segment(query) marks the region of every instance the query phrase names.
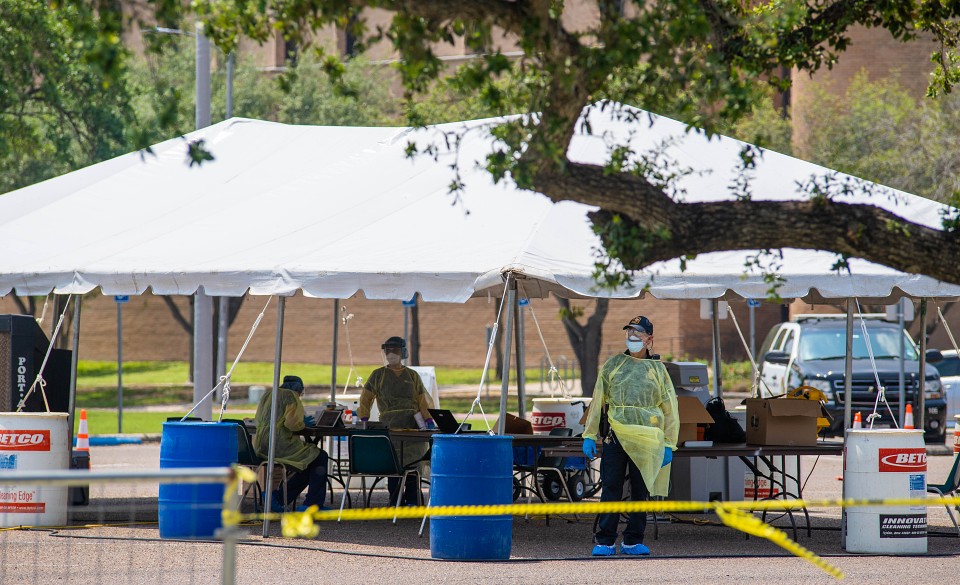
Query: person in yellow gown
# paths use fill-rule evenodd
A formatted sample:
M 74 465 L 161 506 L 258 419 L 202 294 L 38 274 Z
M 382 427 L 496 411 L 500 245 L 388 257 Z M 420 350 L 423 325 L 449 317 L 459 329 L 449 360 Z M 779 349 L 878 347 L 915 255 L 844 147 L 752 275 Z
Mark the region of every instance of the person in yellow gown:
M 402 363 L 408 357 L 404 338 L 394 336 L 386 340 L 381 347 L 386 365 L 373 371 L 367 380 L 361 393 L 358 415 L 361 420 L 368 421 L 373 403 L 377 404 L 380 420 L 392 429 L 418 429 L 419 425 L 415 415 L 419 413 L 427 428 L 433 428 L 434 423 L 428 410 L 432 406 L 432 402 L 418 373 Z M 427 446 L 408 442 L 398 454 L 401 465 L 408 465 L 425 456 Z M 410 477 L 404 490 L 403 505 L 414 505 L 418 503 L 419 488 L 414 477 Z M 388 489 L 393 503 L 399 495 L 399 478 L 388 478 Z
M 618 501 L 622 499 L 624 483 L 629 473 L 632 501 L 643 501 L 650 495 L 666 497 L 669 484 L 670 462 L 678 439 L 679 421 L 676 393 L 666 369 L 653 352 L 653 324 L 647 317 L 637 316 L 626 325 L 626 352 L 609 358 L 601 367 L 583 434 L 585 455 L 592 459 L 597 455 L 597 440 L 603 440 L 601 467 L 601 501 Z M 648 555 L 651 551 L 643 542 L 647 513 L 630 513 L 619 552 L 626 555 Z M 619 513 L 600 514 L 592 555 L 609 556 L 616 554 Z
M 313 417 L 306 416 L 300 398 L 305 390 L 301 377 L 287 375 L 277 391 L 275 461 L 296 470 L 287 481 L 287 498 L 285 502 L 280 491 L 272 491 L 271 510 L 278 513 L 294 503 L 306 487 L 307 491 L 303 504 L 297 508 L 301 512 L 311 505 L 323 506 L 327 484 L 328 455 L 324 450 L 294 434 L 313 424 Z M 268 458 L 270 431 L 270 417 L 272 398 L 272 390 L 264 393 L 259 402 L 255 416 L 256 428 L 253 444 L 256 454 L 265 460 Z

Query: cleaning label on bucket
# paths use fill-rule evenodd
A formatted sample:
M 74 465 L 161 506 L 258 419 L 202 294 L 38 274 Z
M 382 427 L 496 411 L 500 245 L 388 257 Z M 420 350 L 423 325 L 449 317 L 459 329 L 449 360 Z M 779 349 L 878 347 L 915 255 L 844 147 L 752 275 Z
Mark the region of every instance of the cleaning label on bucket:
M 926 498 L 926 485 L 925 474 L 909 474 L 910 498 Z
M 927 536 L 927 514 L 891 515 L 879 514 L 880 530 L 880 538 L 914 538 Z
M 777 496 L 781 491 L 778 486 L 772 484 L 768 478 L 760 477 L 756 477 L 751 471 L 746 471 L 744 478 L 744 499 L 767 499 Z
M 34 489 L 23 489 L 10 488 L 6 489 L 0 489 L 0 513 L 44 513 L 46 508 L 46 503 L 38 500 L 38 492 Z
M 50 430 L 0 430 L 0 451 L 50 451 L 51 447 L 50 434 Z
M 532 425 L 534 432 L 539 432 L 548 431 L 554 428 L 558 428 L 566 426 L 566 418 L 564 412 L 535 412 L 531 414 L 532 420 Z
M 893 472 L 897 473 L 920 472 L 926 472 L 927 467 L 926 456 L 926 452 L 924 448 L 912 448 L 890 449 L 879 448 L 879 472 Z
M 17 454 L 4 454 L 0 453 L 0 470 L 13 470 L 17 469 Z
M 918 474 L 909 474 L 908 479 L 909 479 L 910 497 L 912 499 L 926 499 L 927 495 L 926 486 L 926 473 L 920 473 Z M 922 506 L 912 506 L 908 509 L 914 513 L 925 513 L 926 508 Z

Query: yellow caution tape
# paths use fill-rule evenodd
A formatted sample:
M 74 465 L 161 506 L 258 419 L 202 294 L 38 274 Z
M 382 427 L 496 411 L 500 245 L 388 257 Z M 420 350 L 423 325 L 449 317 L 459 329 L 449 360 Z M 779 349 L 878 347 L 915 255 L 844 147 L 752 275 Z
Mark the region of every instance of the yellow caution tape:
M 754 536 L 764 538 L 797 556 L 809 562 L 838 579 L 842 579 L 844 575 L 840 569 L 828 563 L 814 553 L 789 538 L 786 532 L 765 523 L 755 516 L 739 509 L 717 506 L 715 510 L 719 518 L 728 526 Z
M 282 514 L 281 521 L 282 534 L 286 537 L 291 538 L 299 537 L 314 538 L 319 534 L 319 527 L 314 522 L 313 515 L 319 512 L 319 507 L 315 505 L 302 512 L 294 512 Z
M 244 514 L 224 508 L 223 521 L 225 526 L 266 519 L 280 520 L 283 536 L 314 538 L 320 533 L 316 522 L 341 520 L 354 521 L 447 516 L 498 516 L 559 515 L 580 514 L 714 511 L 727 526 L 751 535 L 764 538 L 841 580 L 844 575 L 838 568 L 826 562 L 813 552 L 791 540 L 785 532 L 762 521 L 748 512 L 773 510 L 788 511 L 815 508 L 960 506 L 960 497 L 944 497 L 935 499 L 921 498 L 857 500 L 850 499 L 745 501 L 741 502 L 647 501 L 587 502 L 415 507 L 390 507 L 320 511 L 315 505 L 303 512 L 254 514 Z M 248 469 L 238 468 L 236 475 L 227 487 L 224 503 L 228 503 L 240 480 L 255 481 L 253 473 Z

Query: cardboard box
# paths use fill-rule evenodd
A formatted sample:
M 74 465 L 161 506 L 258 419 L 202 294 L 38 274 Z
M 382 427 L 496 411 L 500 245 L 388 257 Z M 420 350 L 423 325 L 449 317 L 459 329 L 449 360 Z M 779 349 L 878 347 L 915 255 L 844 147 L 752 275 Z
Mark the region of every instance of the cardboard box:
M 680 422 L 678 439 L 677 444 L 682 445 L 687 441 L 694 441 L 698 440 L 698 434 L 697 430 L 698 426 L 705 426 L 714 422 L 712 417 L 706 410 L 700 400 L 691 396 L 677 396 Z
M 817 441 L 817 417 L 820 416 L 821 405 L 818 401 L 781 398 L 777 399 L 745 399 L 747 424 L 746 429 L 747 444 L 796 446 L 805 445 L 815 445 Z
M 524 434 L 529 435 L 533 434 L 532 423 L 526 419 L 522 419 L 510 413 L 506 413 L 505 432 L 509 434 Z M 499 418 L 493 428 L 498 430 L 499 426 Z

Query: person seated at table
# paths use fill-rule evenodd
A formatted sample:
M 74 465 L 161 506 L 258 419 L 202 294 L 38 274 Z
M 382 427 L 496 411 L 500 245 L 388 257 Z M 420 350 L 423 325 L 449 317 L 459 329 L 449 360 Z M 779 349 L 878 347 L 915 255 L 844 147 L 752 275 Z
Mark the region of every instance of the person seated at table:
M 679 429 L 679 415 L 675 390 L 664 365 L 652 352 L 653 324 L 647 317 L 637 316 L 626 325 L 626 351 L 607 360 L 599 372 L 583 435 L 583 453 L 591 459 L 596 457 L 598 436 L 603 442 L 601 469 L 601 501 L 620 501 L 628 471 L 631 484 L 631 501 L 643 501 L 650 495 L 666 497 L 668 490 L 672 452 L 676 447 Z M 616 543 L 620 513 L 599 514 L 598 529 L 594 537 L 593 557 L 616 555 Z M 624 555 L 650 555 L 650 550 L 643 542 L 647 514 L 643 512 L 629 514 L 620 550 Z
M 405 340 L 399 336 L 389 337 L 381 346 L 382 354 L 385 365 L 373 371 L 368 378 L 361 393 L 358 415 L 362 421 L 368 421 L 374 400 L 379 410 L 380 420 L 392 429 L 419 429 L 415 415 L 419 413 L 428 429 L 432 429 L 435 424 L 428 411 L 432 406 L 432 402 L 418 373 L 403 364 L 408 355 Z M 427 446 L 423 444 L 414 444 L 407 442 L 398 453 L 401 464 L 408 464 L 425 456 Z M 404 487 L 403 505 L 416 505 L 419 489 L 415 478 L 411 476 Z M 396 502 L 399 490 L 400 478 L 388 478 L 388 488 L 392 502 Z
M 294 433 L 314 424 L 313 417 L 305 415 L 301 397 L 304 391 L 303 381 L 299 376 L 287 375 L 278 389 L 275 424 L 276 432 L 274 460 L 296 470 L 287 480 L 287 500 L 283 501 L 282 490 L 272 491 L 271 510 L 278 513 L 295 502 L 306 487 L 307 493 L 302 506 L 296 508 L 302 512 L 312 505 L 322 508 L 327 486 L 328 454 L 314 444 L 305 441 Z M 264 393 L 258 404 L 255 417 L 256 429 L 253 445 L 257 455 L 267 461 L 270 436 L 270 416 L 272 400 L 272 390 Z

